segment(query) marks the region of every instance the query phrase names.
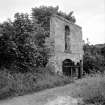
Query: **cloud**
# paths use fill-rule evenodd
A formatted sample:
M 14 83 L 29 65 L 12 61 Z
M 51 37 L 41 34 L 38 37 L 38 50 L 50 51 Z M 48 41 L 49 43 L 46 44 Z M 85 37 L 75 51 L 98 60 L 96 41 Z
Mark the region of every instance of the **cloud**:
M 105 20 L 104 16 L 105 18 L 104 14 L 100 15 L 93 15 L 95 16 L 91 15 L 86 15 L 84 16 L 80 15 L 82 16 L 78 18 L 80 18 L 79 23 L 80 24 L 82 25 L 83 31 L 83 37 L 85 41 L 87 38 L 90 40 L 91 44 L 100 43 L 105 43 L 105 23 L 104 25 L 105 21 Z
M 0 22 L 1 22 L 8 19 L 6 18 L 13 18 L 14 14 L 17 12 L 24 12 L 31 13 L 31 8 L 34 7 L 42 5 L 52 6 L 56 6 L 58 5 L 60 9 L 61 10 L 67 13 L 73 10 L 77 21 L 76 23 L 83 27 L 83 37 L 84 39 L 89 38 L 91 42 L 91 43 L 95 44 L 96 43 L 105 43 L 104 39 L 105 39 L 105 7 L 105 1 L 103 0 L 1 0 L 0 3 Z

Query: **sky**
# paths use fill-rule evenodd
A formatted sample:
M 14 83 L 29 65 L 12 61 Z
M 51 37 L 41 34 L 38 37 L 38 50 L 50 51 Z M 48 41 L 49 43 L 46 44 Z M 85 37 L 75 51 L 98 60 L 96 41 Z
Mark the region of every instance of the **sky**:
M 64 12 L 69 13 L 70 11 L 74 11 L 74 15 L 76 19 L 76 24 L 82 27 L 83 36 L 83 40 L 86 42 L 87 42 L 87 38 L 91 45 L 92 44 L 101 44 L 105 43 L 105 1 L 103 0 L 0 0 L 0 23 L 4 22 L 5 21 L 9 18 L 9 19 L 13 19 L 15 13 L 20 12 L 24 13 L 28 13 L 31 14 L 31 8 L 42 6 L 42 5 L 47 6 L 59 6 L 59 10 L 63 11 Z

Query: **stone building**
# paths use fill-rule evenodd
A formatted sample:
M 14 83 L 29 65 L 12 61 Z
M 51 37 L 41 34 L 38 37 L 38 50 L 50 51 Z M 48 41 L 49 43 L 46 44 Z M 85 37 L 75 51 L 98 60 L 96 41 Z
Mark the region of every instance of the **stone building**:
M 46 40 L 50 47 L 50 57 L 48 65 L 52 66 L 54 68 L 55 72 L 63 73 L 63 74 L 72 76 L 76 75 L 74 76 L 81 76 L 82 72 L 83 72 L 82 67 L 83 69 L 82 65 L 83 59 L 83 47 L 82 32 L 81 27 L 77 25 L 72 23 L 66 19 L 57 15 L 55 15 L 51 17 L 50 22 L 50 37 Z

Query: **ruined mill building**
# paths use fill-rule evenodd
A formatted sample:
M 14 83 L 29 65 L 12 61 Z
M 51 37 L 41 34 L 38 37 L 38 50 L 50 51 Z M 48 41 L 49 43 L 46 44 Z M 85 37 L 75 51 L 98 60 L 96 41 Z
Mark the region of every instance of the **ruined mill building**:
M 55 72 L 63 73 L 64 75 L 75 76 L 80 77 L 82 75 L 83 71 L 83 65 L 82 67 L 83 63 L 83 47 L 82 32 L 81 27 L 77 25 L 72 23 L 66 19 L 62 17 L 57 15 L 53 15 L 50 19 L 50 36 L 47 40 L 48 43 L 49 41 L 50 49 L 50 57 L 48 65 L 52 66 L 54 68 Z

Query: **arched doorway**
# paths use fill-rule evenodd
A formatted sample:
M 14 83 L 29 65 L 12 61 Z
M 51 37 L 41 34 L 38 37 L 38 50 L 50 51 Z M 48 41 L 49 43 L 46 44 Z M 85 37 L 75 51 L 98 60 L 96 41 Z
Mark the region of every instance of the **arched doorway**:
M 65 59 L 63 62 L 62 67 L 62 71 L 64 75 L 68 76 L 72 76 L 73 69 L 71 68 L 75 66 L 74 62 L 70 59 Z

